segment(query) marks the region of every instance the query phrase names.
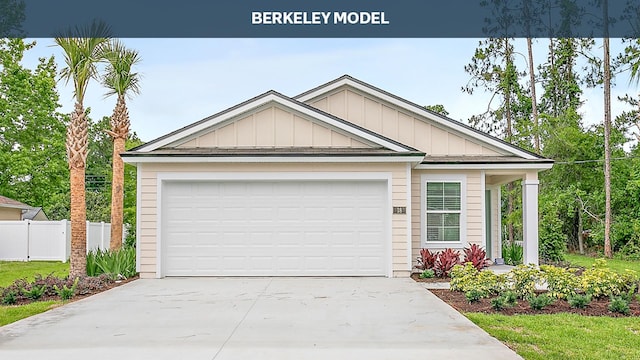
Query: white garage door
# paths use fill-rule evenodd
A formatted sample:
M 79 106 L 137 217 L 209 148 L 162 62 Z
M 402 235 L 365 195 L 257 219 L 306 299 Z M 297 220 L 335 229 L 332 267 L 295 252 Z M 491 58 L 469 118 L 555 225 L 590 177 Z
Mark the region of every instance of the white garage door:
M 387 245 L 387 187 L 385 181 L 179 181 L 162 183 L 162 271 L 164 276 L 315 276 L 358 275 L 365 276 L 386 275 L 388 266 Z

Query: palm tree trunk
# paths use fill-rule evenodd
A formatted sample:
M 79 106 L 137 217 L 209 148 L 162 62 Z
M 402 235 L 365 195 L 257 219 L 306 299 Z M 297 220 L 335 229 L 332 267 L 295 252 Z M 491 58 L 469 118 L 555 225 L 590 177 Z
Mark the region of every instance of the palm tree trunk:
M 113 151 L 113 156 L 112 160 L 113 164 L 111 217 L 111 229 L 110 250 L 117 250 L 122 247 L 123 225 L 123 205 L 124 167 L 124 163 L 120 155 L 121 153 L 125 151 L 125 139 L 120 137 L 114 138 Z
M 86 159 L 88 151 L 88 129 L 84 110 L 82 104 L 76 103 L 74 112 L 72 112 L 67 134 L 67 152 L 70 169 L 70 185 L 71 201 L 70 206 L 71 214 L 71 245 L 70 268 L 70 276 L 74 277 L 86 275 L 86 210 L 85 187 L 85 173 Z
M 111 120 L 111 131 L 107 132 L 113 137 L 112 174 L 112 193 L 111 216 L 111 229 L 110 250 L 116 250 L 122 248 L 123 224 L 123 204 L 124 196 L 123 192 L 124 182 L 124 164 L 120 154 L 125 151 L 125 143 L 128 136 L 129 124 L 128 112 L 124 95 L 119 95 L 114 110 Z

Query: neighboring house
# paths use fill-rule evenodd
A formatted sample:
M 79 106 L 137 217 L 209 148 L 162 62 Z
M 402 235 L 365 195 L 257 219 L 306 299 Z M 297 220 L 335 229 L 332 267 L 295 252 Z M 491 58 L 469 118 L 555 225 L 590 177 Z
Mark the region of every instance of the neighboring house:
M 500 185 L 522 178 L 525 262 L 538 263 L 538 171 L 551 168 L 553 162 L 351 77 L 344 76 L 292 98 L 271 91 L 135 148 L 122 155 L 126 162 L 137 166 L 138 185 L 138 264 L 141 277 L 242 275 L 265 276 L 409 276 L 420 249 L 462 248 L 474 243 L 486 247 L 490 258 L 501 257 Z
M 32 208 L 23 212 L 22 216 L 22 220 L 48 221 L 49 220 L 46 214 L 41 207 L 35 207 L 37 208 Z
M 4 196 L 0 195 L 0 220 L 22 220 L 22 214 L 27 211 L 32 209 L 32 207 L 28 205 Z

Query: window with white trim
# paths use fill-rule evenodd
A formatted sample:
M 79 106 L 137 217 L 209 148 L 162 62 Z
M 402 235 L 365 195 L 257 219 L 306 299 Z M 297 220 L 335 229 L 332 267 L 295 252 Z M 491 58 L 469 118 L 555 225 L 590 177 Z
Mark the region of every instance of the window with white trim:
M 430 180 L 426 182 L 425 190 L 426 228 L 426 242 L 461 242 L 462 195 L 462 185 L 460 181 L 434 181 Z

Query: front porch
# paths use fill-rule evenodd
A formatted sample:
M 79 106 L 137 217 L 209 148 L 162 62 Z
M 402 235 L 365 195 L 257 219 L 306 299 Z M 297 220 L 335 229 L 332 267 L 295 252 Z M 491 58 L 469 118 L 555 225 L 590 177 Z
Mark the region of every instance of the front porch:
M 485 246 L 488 258 L 494 260 L 502 257 L 502 246 L 503 232 L 501 208 L 501 186 L 521 179 L 522 192 L 522 231 L 523 263 L 539 265 L 538 250 L 538 193 L 539 183 L 537 170 L 531 170 L 523 172 L 516 172 L 509 170 L 496 169 L 484 171 L 485 193 L 484 230 Z

